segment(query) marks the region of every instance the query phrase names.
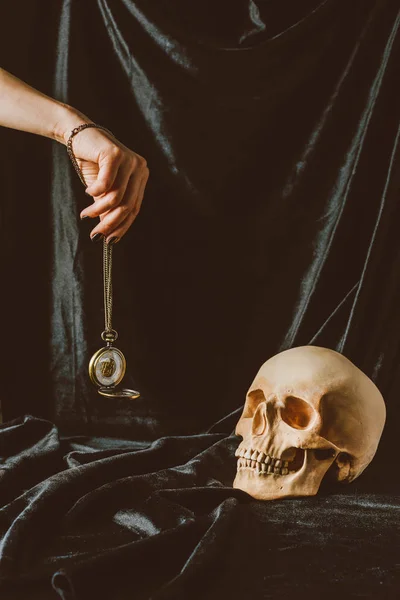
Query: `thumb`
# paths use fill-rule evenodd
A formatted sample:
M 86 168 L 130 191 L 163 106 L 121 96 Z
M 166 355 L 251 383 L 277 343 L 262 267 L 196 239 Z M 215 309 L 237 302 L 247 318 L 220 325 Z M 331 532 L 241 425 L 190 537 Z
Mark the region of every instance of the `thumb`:
M 95 181 L 86 188 L 86 192 L 90 195 L 94 197 L 100 196 L 104 194 L 110 190 L 115 180 L 118 170 L 119 165 L 118 161 L 110 157 L 105 157 L 101 162 L 99 166 L 99 170 Z

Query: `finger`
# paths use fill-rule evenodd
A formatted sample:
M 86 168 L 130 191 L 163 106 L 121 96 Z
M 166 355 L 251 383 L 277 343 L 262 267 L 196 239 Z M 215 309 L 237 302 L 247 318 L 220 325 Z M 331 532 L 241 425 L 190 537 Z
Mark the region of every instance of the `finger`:
M 125 196 L 123 202 L 129 206 L 133 211 L 137 201 L 137 199 L 140 192 L 143 180 L 146 178 L 147 182 L 146 172 L 148 172 L 148 168 L 144 168 L 138 172 L 134 172 L 131 177 L 128 183 L 126 190 Z
M 118 148 L 116 148 L 99 160 L 99 168 L 96 180 L 86 188 L 86 192 L 90 195 L 95 197 L 103 195 L 111 189 L 116 178 L 122 158 L 122 151 Z
M 124 166 L 126 167 L 120 167 L 118 174 L 114 182 L 113 188 L 107 193 L 99 199 L 96 198 L 93 204 L 83 210 L 80 214 L 80 218 L 89 217 L 94 218 L 110 211 L 119 205 L 122 201 L 125 195 L 130 178 L 131 171 L 129 165 Z
M 109 234 L 106 239 L 107 243 L 111 241 L 111 240 L 118 241 L 124 236 L 139 214 L 143 199 L 144 195 L 144 191 L 146 186 L 149 175 L 148 171 L 142 176 L 140 187 L 136 201 L 130 215 L 113 231 Z
M 97 226 L 92 230 L 90 235 L 92 236 L 97 233 L 101 233 L 106 236 L 107 236 L 122 223 L 134 209 L 141 186 L 142 179 L 144 175 L 144 170 L 139 173 L 135 172 L 131 176 L 127 185 L 125 195 L 122 203 L 109 211 Z
M 126 219 L 110 234 L 105 238 L 108 244 L 111 240 L 114 243 L 118 242 L 126 233 L 135 220 L 138 215 L 132 211 Z
M 97 233 L 101 233 L 102 235 L 107 236 L 115 229 L 131 214 L 132 210 L 130 207 L 125 204 L 120 204 L 115 208 L 104 214 L 100 216 L 100 222 L 96 226 L 90 233 L 91 238 Z
M 146 167 L 140 171 L 142 172 L 133 175 L 130 180 L 127 187 L 126 192 L 124 199 L 124 203 L 128 204 L 135 213 L 135 217 L 138 214 L 143 197 L 144 189 L 146 185 L 149 175 L 149 169 Z
M 136 202 L 133 211 L 135 215 L 135 219 L 138 214 L 139 214 L 143 200 L 144 196 L 144 194 L 148 179 L 149 175 L 148 171 L 147 169 L 147 174 L 143 177 Z

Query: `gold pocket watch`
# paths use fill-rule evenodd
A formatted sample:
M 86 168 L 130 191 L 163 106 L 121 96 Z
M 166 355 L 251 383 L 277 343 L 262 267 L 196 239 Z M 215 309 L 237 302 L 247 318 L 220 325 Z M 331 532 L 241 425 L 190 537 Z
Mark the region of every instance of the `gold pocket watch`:
M 131 389 L 117 387 L 122 380 L 124 376 L 126 368 L 126 361 L 124 355 L 118 348 L 109 345 L 99 349 L 92 357 L 89 364 L 89 375 L 91 380 L 98 388 L 98 393 L 103 396 L 116 398 L 121 397 L 135 399 L 139 397 L 140 393 Z
M 140 396 L 139 391 L 118 387 L 124 377 L 126 369 L 126 360 L 122 352 L 112 344 L 118 339 L 118 334 L 112 327 L 112 244 L 107 244 L 105 237 L 103 243 L 103 275 L 104 295 L 105 329 L 101 336 L 106 345 L 98 350 L 92 357 L 89 364 L 89 375 L 92 382 L 98 389 L 100 395 L 113 398 L 129 398 L 134 399 Z M 113 137 L 112 133 L 104 127 L 91 123 L 85 123 L 72 130 L 67 143 L 67 151 L 73 165 L 81 181 L 86 187 L 86 183 L 72 148 L 72 140 L 75 135 L 88 127 L 92 127 L 104 130 Z
M 98 393 L 103 396 L 117 398 L 129 398 L 134 399 L 139 397 L 140 393 L 135 390 L 118 387 L 124 377 L 126 369 L 126 360 L 120 349 L 116 348 L 113 344 L 118 337 L 118 333 L 112 327 L 112 244 L 107 244 L 104 238 L 103 245 L 103 268 L 104 292 L 105 329 L 101 335 L 102 339 L 106 342 L 106 346 L 99 349 L 92 357 L 89 364 L 89 375 L 92 383 L 98 387 Z

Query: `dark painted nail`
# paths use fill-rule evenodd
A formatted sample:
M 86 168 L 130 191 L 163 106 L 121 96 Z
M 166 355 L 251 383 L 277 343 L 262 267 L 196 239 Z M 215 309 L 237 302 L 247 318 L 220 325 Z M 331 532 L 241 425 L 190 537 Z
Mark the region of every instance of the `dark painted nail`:
M 83 220 L 89 218 L 89 215 L 84 215 L 80 217 L 82 221 Z
M 116 244 L 119 240 L 119 238 L 117 237 L 112 237 L 108 242 L 109 246 L 110 245 Z
M 104 235 L 99 232 L 97 233 L 91 237 L 91 241 L 96 242 L 100 240 L 103 236 Z

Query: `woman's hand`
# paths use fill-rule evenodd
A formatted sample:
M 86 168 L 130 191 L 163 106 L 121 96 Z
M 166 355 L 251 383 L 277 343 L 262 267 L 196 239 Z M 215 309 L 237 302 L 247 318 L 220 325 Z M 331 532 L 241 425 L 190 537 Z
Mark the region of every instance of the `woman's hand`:
M 92 240 L 100 240 L 105 235 L 107 242 L 115 243 L 119 241 L 133 223 L 139 212 L 149 174 L 146 159 L 126 147 L 116 139 L 102 130 L 94 128 L 86 128 L 77 134 L 72 141 L 72 147 L 84 179 L 87 184 L 86 193 L 94 198 L 94 203 L 81 212 L 81 218 L 92 218 L 99 217 L 100 221 L 92 231 L 90 235 Z M 66 143 L 70 132 L 66 132 L 64 137 Z
M 87 128 L 76 134 L 72 142 L 73 150 L 87 185 L 87 193 L 94 198 L 94 203 L 82 211 L 81 217 L 100 217 L 100 223 L 91 231 L 91 238 L 101 239 L 103 234 L 109 243 L 117 241 L 124 235 L 135 219 L 140 209 L 149 173 L 145 159 L 122 144 L 112 136 L 101 130 L 93 128 Z M 66 144 L 72 130 L 83 123 L 91 123 L 90 119 L 77 110 L 38 91 L 0 67 L 0 125 L 48 137 Z

